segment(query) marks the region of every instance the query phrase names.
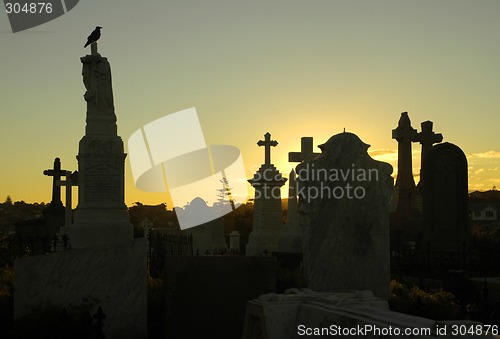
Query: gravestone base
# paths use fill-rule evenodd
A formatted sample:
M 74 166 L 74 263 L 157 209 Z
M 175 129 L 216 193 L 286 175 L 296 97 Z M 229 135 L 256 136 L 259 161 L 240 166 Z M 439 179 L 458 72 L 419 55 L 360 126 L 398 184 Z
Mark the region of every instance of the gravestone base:
M 14 318 L 19 319 L 29 315 L 36 310 L 42 311 L 55 307 L 68 311 L 80 308 L 86 304 L 91 303 L 90 314 L 95 314 L 100 305 L 105 315 L 103 322 L 103 331 L 107 339 L 136 339 L 147 338 L 147 271 L 146 242 L 144 238 L 122 242 L 118 242 L 82 249 L 74 249 L 43 255 L 28 257 L 16 260 L 15 265 L 15 273 Z
M 87 223 L 78 223 L 70 226 L 70 239 L 71 247 L 76 249 L 102 245 L 114 242 L 130 241 L 133 237 L 133 226 L 128 222 L 102 222 L 98 223 L 94 222 L 89 222 Z
M 280 229 L 274 229 L 272 230 L 267 230 L 267 232 L 259 231 L 254 232 L 250 233 L 249 238 L 249 242 L 246 246 L 246 256 L 262 256 L 266 255 L 265 252 L 270 254 L 278 250 L 277 240 L 280 234 Z
M 240 338 L 243 328 L 243 322 L 247 301 L 255 298 L 264 293 L 272 293 L 276 292 L 277 264 L 275 258 L 269 257 L 211 256 L 172 256 L 166 255 L 162 276 L 164 293 L 166 300 L 166 317 L 160 322 L 165 328 L 166 335 L 161 338 L 206 338 L 229 339 Z
M 435 338 L 452 337 L 452 325 L 474 328 L 482 323 L 467 320 L 449 321 L 438 321 L 390 311 L 387 302 L 374 296 L 370 291 L 355 291 L 343 293 L 316 293 L 306 289 L 301 291 L 294 289 L 290 294 L 267 294 L 247 303 L 243 339 L 271 338 L 276 339 L 289 339 L 310 337 L 383 338 L 407 337 L 416 338 Z M 410 328 L 421 333 L 406 336 L 404 331 Z M 475 338 L 480 336 L 467 336 L 459 336 L 465 338 Z M 491 334 L 480 338 L 495 338 Z M 392 335 L 387 331 L 391 330 Z
M 93 107 L 88 107 L 87 118 L 86 135 L 80 140 L 78 157 L 78 203 L 74 215 L 74 222 L 71 226 L 71 248 L 83 248 L 105 244 L 116 241 L 128 241 L 133 239 L 133 227 L 130 222 L 127 207 L 124 202 L 124 164 L 126 155 L 123 149 L 123 142 L 120 137 L 116 135 L 116 118 L 114 114 L 110 114 L 99 116 Z
M 128 241 L 133 240 L 133 227 L 129 220 L 128 213 L 126 207 L 115 207 L 103 204 L 103 206 L 98 208 L 92 207 L 78 207 L 75 213 L 75 222 L 70 227 L 71 248 L 83 248 L 100 245 L 108 244 L 113 242 Z

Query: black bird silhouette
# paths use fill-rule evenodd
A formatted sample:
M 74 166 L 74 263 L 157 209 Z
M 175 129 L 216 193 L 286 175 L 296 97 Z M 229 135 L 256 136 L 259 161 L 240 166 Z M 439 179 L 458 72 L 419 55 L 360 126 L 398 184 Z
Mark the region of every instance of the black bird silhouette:
M 103 27 L 97 26 L 93 32 L 88 36 L 86 44 L 85 43 L 84 48 L 88 46 L 90 44 L 97 41 L 101 36 L 101 34 L 100 29 Z

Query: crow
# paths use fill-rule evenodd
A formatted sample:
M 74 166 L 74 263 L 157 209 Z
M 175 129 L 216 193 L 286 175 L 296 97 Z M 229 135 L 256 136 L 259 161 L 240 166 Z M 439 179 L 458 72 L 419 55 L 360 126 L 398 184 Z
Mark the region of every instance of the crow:
M 92 43 L 97 41 L 101 37 L 101 33 L 100 31 L 102 27 L 98 26 L 97 26 L 93 32 L 88 36 L 86 44 L 85 43 L 84 48 L 91 44 Z

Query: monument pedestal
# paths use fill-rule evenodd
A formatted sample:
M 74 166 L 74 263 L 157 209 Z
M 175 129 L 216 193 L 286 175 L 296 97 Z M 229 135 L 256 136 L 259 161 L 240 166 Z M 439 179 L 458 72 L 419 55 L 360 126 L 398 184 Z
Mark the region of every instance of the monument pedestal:
M 147 337 L 147 297 L 146 240 L 142 238 L 124 242 L 108 244 L 81 249 L 75 249 L 18 259 L 15 263 L 15 284 L 14 315 L 15 319 L 42 317 L 48 321 L 58 320 L 50 318 L 50 312 L 66 310 L 69 317 L 78 317 L 80 312 L 88 310 L 91 315 L 95 314 L 100 306 L 104 312 L 103 331 L 107 339 L 134 339 Z M 55 312 L 53 317 L 60 317 L 59 313 Z
M 89 222 L 87 223 L 80 223 L 72 225 L 70 233 L 71 245 L 72 248 L 83 248 L 100 245 L 113 242 L 127 241 L 133 238 L 133 230 L 131 225 L 126 225 L 123 223 L 115 222 L 101 223 Z
M 249 181 L 255 189 L 255 198 L 252 231 L 249 236 L 249 242 L 246 248 L 246 255 L 261 255 L 265 252 L 272 252 L 278 250 L 279 239 L 282 237 L 284 229 L 282 219 L 281 194 L 281 187 L 285 184 L 286 180 L 272 164 L 264 164 Z

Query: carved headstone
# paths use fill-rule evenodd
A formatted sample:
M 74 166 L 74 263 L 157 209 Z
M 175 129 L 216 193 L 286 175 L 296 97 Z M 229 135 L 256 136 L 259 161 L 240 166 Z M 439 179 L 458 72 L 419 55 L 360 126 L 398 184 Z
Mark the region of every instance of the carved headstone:
M 432 147 L 425 158 L 425 165 L 422 170 L 423 211 L 424 223 L 423 222 L 424 249 L 458 251 L 462 250 L 464 246 L 469 246 L 470 238 L 470 229 L 468 223 L 468 168 L 466 156 L 458 146 L 450 143 L 442 143 Z
M 321 148 L 323 153 L 314 160 L 304 162 L 297 166 L 297 172 L 299 179 L 299 210 L 301 214 L 301 225 L 304 229 L 304 264 L 306 276 L 310 288 L 322 292 L 342 292 L 354 290 L 370 290 L 378 297 L 387 299 L 389 295 L 390 261 L 389 236 L 389 203 L 393 188 L 392 168 L 389 164 L 373 160 L 367 153 L 369 146 L 361 141 L 354 133 L 341 133 L 331 137 Z

